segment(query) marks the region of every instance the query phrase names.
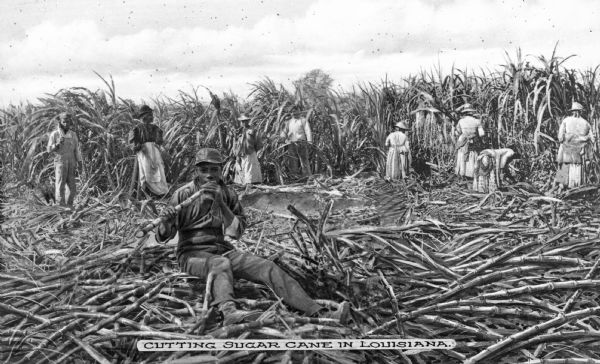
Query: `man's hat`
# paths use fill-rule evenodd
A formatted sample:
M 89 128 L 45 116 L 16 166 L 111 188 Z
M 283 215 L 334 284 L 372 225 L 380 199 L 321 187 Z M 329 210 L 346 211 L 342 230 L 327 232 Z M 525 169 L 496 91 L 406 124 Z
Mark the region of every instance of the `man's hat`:
M 475 111 L 469 103 L 465 103 L 460 109 L 461 114 L 462 113 L 475 112 Z
M 406 122 L 402 121 L 397 122 L 394 126 L 397 128 L 399 128 L 405 130 L 409 130 L 408 126 L 407 126 Z
M 200 148 L 196 154 L 195 161 L 195 166 L 201 163 L 224 164 L 225 160 L 222 155 L 217 149 L 211 148 Z
M 582 111 L 584 110 L 583 106 L 579 103 L 577 102 L 573 102 L 572 105 L 571 109 L 568 111 Z
M 145 115 L 151 113 L 149 114 L 153 113 L 153 110 L 147 105 L 142 105 L 140 108 L 138 115 L 137 113 L 137 118 L 140 118 Z
M 62 113 L 58 114 L 58 121 L 60 122 L 64 121 L 68 119 L 72 121 L 73 121 L 73 115 L 68 112 L 60 112 Z
M 252 119 L 249 117 L 244 113 L 243 113 L 236 119 L 239 121 L 248 121 Z

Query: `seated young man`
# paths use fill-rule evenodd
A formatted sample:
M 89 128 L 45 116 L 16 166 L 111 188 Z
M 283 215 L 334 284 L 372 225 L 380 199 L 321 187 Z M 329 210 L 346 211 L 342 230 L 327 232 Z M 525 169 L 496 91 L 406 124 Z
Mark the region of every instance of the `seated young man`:
M 249 312 L 236 308 L 233 286 L 233 278 L 241 278 L 255 282 L 266 284 L 288 305 L 303 312 L 307 315 L 338 319 L 343 323 L 347 320 L 349 312 L 349 302 L 343 302 L 336 311 L 329 311 L 312 300 L 298 282 L 291 277 L 273 262 L 254 255 L 236 250 L 224 237 L 239 239 L 245 228 L 246 223 L 242 207 L 236 194 L 224 184 L 221 178 L 224 159 L 217 149 L 204 148 L 199 150 L 196 156 L 196 168 L 194 180 L 180 188 L 175 192 L 163 215 L 170 220 L 157 226 L 157 241 L 166 241 L 174 237 L 179 231 L 179 240 L 177 250 L 177 258 L 181 269 L 189 274 L 205 279 L 212 273 L 214 279 L 212 289 L 212 299 L 211 306 L 217 306 L 224 318 L 224 325 L 238 323 L 248 317 Z M 198 191 L 203 191 L 202 196 L 177 213 L 174 207 Z

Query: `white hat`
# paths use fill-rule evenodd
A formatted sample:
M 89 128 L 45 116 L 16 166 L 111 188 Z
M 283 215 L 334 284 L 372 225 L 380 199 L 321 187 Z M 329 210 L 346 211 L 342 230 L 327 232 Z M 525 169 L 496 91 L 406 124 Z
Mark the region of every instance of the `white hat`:
M 398 128 L 406 130 L 410 130 L 409 129 L 407 125 L 404 121 L 400 121 L 398 122 L 394 125 L 397 129 Z
M 248 121 L 252 119 L 249 117 L 244 113 L 243 113 L 236 119 L 239 121 Z
M 571 109 L 568 111 L 580 111 L 584 110 L 583 106 L 579 103 L 577 102 L 573 102 L 572 105 Z
M 461 112 L 462 113 L 471 112 L 475 112 L 475 111 L 469 103 L 465 103 L 462 107 L 459 108 Z

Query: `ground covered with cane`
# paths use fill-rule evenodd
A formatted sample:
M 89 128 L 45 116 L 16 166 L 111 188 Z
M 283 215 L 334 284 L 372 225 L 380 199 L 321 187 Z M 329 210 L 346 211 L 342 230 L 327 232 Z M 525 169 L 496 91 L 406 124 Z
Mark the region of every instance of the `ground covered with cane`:
M 586 168 L 586 186 L 564 191 L 551 189 L 556 174 L 557 132 L 573 101 L 581 102 L 595 134 L 600 134 L 598 115 L 600 104 L 599 68 L 591 70 L 568 70 L 554 51 L 549 57 L 522 56 L 519 49 L 498 71 L 433 69 L 395 82 L 360 84 L 347 93 L 332 90 L 333 80 L 321 70 L 313 70 L 293 83 L 293 91 L 266 79 L 254 83 L 247 99 L 197 88 L 174 99 L 151 99 L 155 123 L 165 133 L 161 150 L 169 192 L 166 198 L 152 201 L 139 188 L 136 157 L 126 136 L 138 123 L 139 104 L 117 95 L 113 79 L 104 79 L 105 90 L 65 89 L 27 104 L 7 107 L 0 112 L 0 159 L 2 166 L 0 245 L 0 361 L 10 363 L 364 363 L 600 363 L 600 297 L 600 240 L 599 195 L 600 167 L 597 143 Z M 245 187 L 232 185 L 241 198 L 250 225 L 235 246 L 274 261 L 296 279 L 322 305 L 333 308 L 346 299 L 351 303 L 351 321 L 344 325 L 333 319 L 304 317 L 283 304 L 266 286 L 236 279 L 235 292 L 242 309 L 263 311 L 255 321 L 224 327 L 208 308 L 210 283 L 181 272 L 174 257 L 176 241 L 159 245 L 152 235 L 139 240 L 135 233 L 160 213 L 175 189 L 192 179 L 195 153 L 202 147 L 218 148 L 225 156 L 224 179 L 234 182 L 236 141 L 242 131 L 238 116 L 246 113 L 265 144 L 257 154 L 265 184 Z M 209 339 L 376 339 L 385 338 L 454 339 L 457 346 L 449 350 L 267 351 L 139 352 L 135 343 L 143 339 Z M 487 194 L 471 192 L 472 181 L 454 177 L 457 121 L 466 102 L 475 108 L 486 132 L 486 147 L 515 146 L 523 158 L 510 164 L 512 181 L 506 181 L 502 190 Z M 54 205 L 53 156 L 46 152 L 48 134 L 56 128 L 55 117 L 64 111 L 74 116 L 73 128 L 81 143 L 82 164 L 77 173 L 78 195 L 71 210 Z M 288 143 L 279 137 L 286 120 L 298 107 L 311 125 L 314 138 L 306 146 L 313 177 L 298 176 L 288 167 Z M 413 168 L 405 181 L 385 181 L 386 139 L 396 122 L 407 122 Z M 207 91 L 212 102 L 202 102 L 199 93 Z
M 333 320 L 303 317 L 282 305 L 266 286 L 237 280 L 236 291 L 244 308 L 263 310 L 264 314 L 254 322 L 224 327 L 208 317 L 204 300 L 206 284 L 179 271 L 174 258 L 174 244 L 160 245 L 150 239 L 143 244 L 134 237 L 137 225 L 154 216 L 151 208 L 122 198 L 90 197 L 85 208 L 71 211 L 47 207 L 25 189 L 9 198 L 7 226 L 12 233 L 0 238 L 2 247 L 1 358 L 9 362 L 41 362 L 96 361 L 104 363 L 125 361 L 153 363 L 168 360 L 173 363 L 284 362 L 308 359 L 342 363 L 367 362 L 487 362 L 494 361 L 554 363 L 599 361 L 598 285 L 599 231 L 597 187 L 583 188 L 557 198 L 545 196 L 526 182 L 511 186 L 505 192 L 486 195 L 466 192 L 459 183 L 424 185 L 386 182 L 376 177 L 316 180 L 312 183 L 241 190 L 251 226 L 236 246 L 275 260 L 326 306 L 347 299 L 352 303 L 352 322 L 343 326 Z M 456 349 L 405 353 L 395 350 L 362 351 L 182 352 L 141 353 L 134 344 L 141 339 L 187 339 L 220 338 L 238 339 L 383 338 L 451 338 L 457 341 Z M 292 195 L 313 203 L 286 206 Z M 267 205 L 264 196 L 274 196 Z

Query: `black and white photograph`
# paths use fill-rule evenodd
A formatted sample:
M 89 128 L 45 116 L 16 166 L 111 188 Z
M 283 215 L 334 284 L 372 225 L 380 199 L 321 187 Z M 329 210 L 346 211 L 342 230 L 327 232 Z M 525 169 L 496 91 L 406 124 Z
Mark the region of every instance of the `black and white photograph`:
M 0 3 L 0 225 L 0 363 L 76 364 L 375 363 L 459 363 L 600 364 L 600 2 L 593 0 L 137 0 L 5 0 Z

